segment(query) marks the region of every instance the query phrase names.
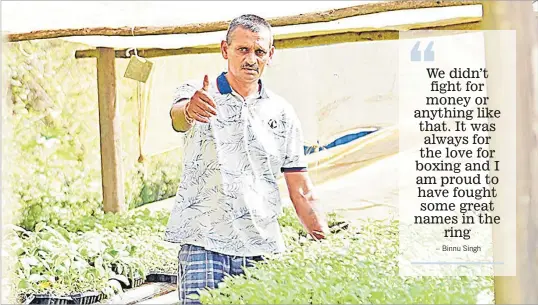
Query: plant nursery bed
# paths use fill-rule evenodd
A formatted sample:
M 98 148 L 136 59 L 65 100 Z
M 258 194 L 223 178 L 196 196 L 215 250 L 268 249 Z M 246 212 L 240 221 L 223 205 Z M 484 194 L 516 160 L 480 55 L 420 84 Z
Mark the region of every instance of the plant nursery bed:
M 31 295 L 27 295 L 25 300 L 24 300 L 23 304 L 44 304 L 49 305 L 56 304 L 63 305 L 72 304 L 72 298 L 68 296 L 58 296 L 50 294 L 29 294 Z
M 77 294 L 73 294 L 71 295 L 72 303 L 69 304 L 94 304 L 100 302 L 104 295 L 98 292 L 86 292 L 84 293 Z
M 142 277 L 136 276 L 133 281 L 130 278 L 129 283 L 129 285 L 125 285 L 125 287 L 123 288 L 130 289 L 139 287 L 144 283 L 144 279 Z M 123 287 L 123 284 L 122 285 Z
M 118 279 L 117 277 L 113 276 L 109 279 L 118 281 L 123 289 L 131 289 L 139 287 L 143 284 L 144 284 L 144 278 L 136 275 L 134 279 L 128 278 L 128 283 Z
M 31 294 L 25 296 L 24 304 L 36 304 L 53 305 L 86 304 L 94 304 L 100 302 L 104 297 L 103 293 L 91 291 L 90 292 L 76 293 L 69 295 L 62 296 L 58 296 L 53 294 Z
M 146 282 L 154 282 L 169 283 L 176 284 L 177 282 L 177 274 L 160 272 L 156 271 L 150 271 L 148 275 L 146 277 Z
M 144 282 L 144 278 L 136 274 L 132 280 L 129 276 L 128 279 L 128 283 L 118 279 L 113 276 L 111 279 L 114 279 L 119 281 L 120 282 L 123 289 L 130 289 L 140 287 Z M 118 270 L 117 266 L 113 265 L 112 267 L 112 271 L 118 274 Z
M 62 305 L 79 304 L 94 304 L 100 302 L 104 297 L 103 293 L 97 292 L 86 292 L 82 293 L 78 293 L 65 296 L 59 296 L 51 294 L 33 294 L 27 295 L 23 303 L 26 304 Z

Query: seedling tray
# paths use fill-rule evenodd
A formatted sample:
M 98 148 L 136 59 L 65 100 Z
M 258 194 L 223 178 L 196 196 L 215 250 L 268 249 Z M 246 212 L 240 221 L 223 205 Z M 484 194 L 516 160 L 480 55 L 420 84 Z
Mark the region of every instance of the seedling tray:
M 58 305 L 66 305 L 71 304 L 72 301 L 71 297 L 67 296 L 57 296 L 49 294 L 36 294 L 28 296 L 26 304 L 38 304 L 53 305 L 51 304 Z
M 164 273 L 155 271 L 150 271 L 146 278 L 146 282 L 159 282 L 176 284 L 177 282 L 177 274 L 168 273 Z
M 121 281 L 119 281 L 123 289 L 127 289 L 136 288 L 140 286 L 144 283 L 144 278 L 140 277 L 137 273 L 137 276 L 136 274 L 133 281 L 130 277 L 127 277 L 129 281 L 129 284 L 127 285 Z M 112 271 L 116 273 L 118 273 L 118 269 L 116 265 L 113 265 L 112 267 Z M 114 277 L 111 278 L 114 279 Z
M 136 288 L 140 286 L 144 283 L 144 279 L 142 277 L 136 276 L 134 279 L 134 280 L 129 279 L 129 284 L 128 286 L 127 284 L 125 288 L 129 289 L 134 288 Z
M 99 302 L 102 296 L 99 292 L 87 292 L 83 293 L 77 294 L 73 294 L 71 295 L 72 303 L 70 304 L 93 304 Z

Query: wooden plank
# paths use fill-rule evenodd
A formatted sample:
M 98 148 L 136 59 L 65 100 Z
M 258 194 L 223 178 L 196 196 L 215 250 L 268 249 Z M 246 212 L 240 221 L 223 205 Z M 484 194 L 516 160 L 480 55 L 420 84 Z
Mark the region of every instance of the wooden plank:
M 169 293 L 173 293 L 177 288 L 177 284 L 165 283 L 146 283 L 139 287 L 127 290 L 123 293 L 116 295 L 108 300 L 106 300 L 101 304 L 123 304 L 127 305 L 136 304 L 150 299 L 156 296 L 160 296 Z M 179 302 L 179 299 L 176 292 L 177 298 Z M 157 303 L 151 303 L 154 304 L 159 304 Z
M 119 106 L 116 99 L 115 54 L 113 49 L 109 48 L 98 48 L 97 65 L 98 98 L 99 110 L 100 139 L 103 201 L 103 207 L 105 212 L 121 212 L 126 210 L 125 203 L 121 152 Z
M 288 16 L 269 18 L 266 20 L 274 27 L 282 26 L 295 25 L 333 21 L 345 18 L 391 11 L 414 9 L 471 5 L 481 4 L 481 0 L 399 0 L 397 1 L 386 1 L 353 6 L 349 7 L 317 12 Z M 203 33 L 227 30 L 230 20 L 224 21 L 201 23 L 197 23 L 178 26 L 146 27 L 126 27 L 112 28 L 108 27 L 67 29 L 43 30 L 24 33 L 13 33 L 7 35 L 7 40 L 13 42 L 26 40 L 45 39 L 74 36 L 134 36 L 157 35 L 198 33 Z
M 153 298 L 137 303 L 135 304 L 140 305 L 145 305 L 164 304 L 171 305 L 175 304 L 179 304 L 179 297 L 178 292 L 179 291 L 175 290 L 169 293 Z
M 335 44 L 340 43 L 364 41 L 389 40 L 395 40 L 399 39 L 399 32 L 413 30 L 478 30 L 481 26 L 481 17 L 463 17 L 437 21 L 428 23 L 421 23 L 381 28 L 354 28 L 300 33 L 281 35 L 275 35 L 275 48 L 280 49 L 306 47 Z M 220 53 L 220 44 L 211 44 L 200 46 L 168 49 L 154 48 L 147 48 L 137 50 L 139 56 L 146 58 L 192 54 Z M 87 50 L 78 50 L 75 54 L 75 58 L 89 58 L 97 56 L 97 52 L 94 48 Z M 116 58 L 128 58 L 127 49 L 116 50 Z M 444 35 L 441 31 L 438 35 Z
M 516 45 L 511 47 L 516 48 L 516 130 L 516 205 L 516 276 L 510 277 L 498 276 L 494 277 L 495 299 L 496 304 L 538 304 L 538 292 L 536 285 L 538 278 L 537 250 L 538 246 L 538 228 L 537 224 L 538 214 L 538 148 L 537 144 L 538 131 L 533 125 L 538 119 L 536 115 L 536 102 L 538 98 L 537 51 L 538 53 L 536 20 L 530 1 L 486 1 L 484 5 L 484 30 L 517 30 Z M 494 46 L 486 49 L 488 56 L 497 56 L 492 60 L 502 60 L 502 56 L 496 52 Z M 502 232 L 494 231 L 494 245 L 495 253 L 506 246 L 501 244 L 495 244 L 495 240 Z M 494 94 L 496 88 L 491 88 Z M 504 100 L 498 102 L 512 102 Z
M 324 31 L 308 33 L 302 33 L 289 37 L 282 37 L 279 41 L 275 40 L 275 46 L 280 49 L 305 47 L 325 45 L 352 42 L 365 41 L 398 40 L 400 31 L 421 30 L 428 30 L 432 29 L 439 30 L 475 30 L 480 28 L 480 24 L 481 18 L 466 17 L 439 21 L 430 23 L 422 23 L 382 28 L 368 28 L 348 29 L 329 31 Z M 439 36 L 446 34 L 439 32 Z

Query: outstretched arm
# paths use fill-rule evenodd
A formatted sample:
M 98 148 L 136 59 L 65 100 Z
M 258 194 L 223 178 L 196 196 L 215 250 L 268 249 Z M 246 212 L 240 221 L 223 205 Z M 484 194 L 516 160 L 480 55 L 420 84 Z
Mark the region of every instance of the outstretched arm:
M 318 200 L 314 192 L 314 187 L 307 172 L 301 171 L 299 172 L 285 172 L 284 174 L 289 193 L 290 198 L 294 206 L 296 212 L 301 222 L 309 234 L 316 239 L 323 239 L 329 230 L 323 213 L 317 208 Z
M 170 111 L 170 117 L 172 121 L 172 126 L 175 131 L 180 132 L 187 132 L 193 125 L 195 120 L 204 123 L 208 123 L 210 117 L 216 115 L 216 106 L 214 101 L 207 93 L 209 89 L 209 83 L 208 76 L 205 75 L 202 88 L 197 90 L 191 85 L 185 84 L 177 90 L 179 93 Z

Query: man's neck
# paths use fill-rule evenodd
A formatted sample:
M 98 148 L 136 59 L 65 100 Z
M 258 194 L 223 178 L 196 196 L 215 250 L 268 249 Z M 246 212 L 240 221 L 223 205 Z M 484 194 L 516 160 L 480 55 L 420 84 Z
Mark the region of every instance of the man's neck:
M 238 81 L 231 73 L 226 73 L 226 75 L 225 76 L 232 89 L 244 98 L 245 98 L 255 93 L 259 90 L 259 86 L 258 81 L 257 81 L 250 83 L 246 83 Z

